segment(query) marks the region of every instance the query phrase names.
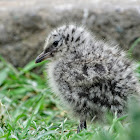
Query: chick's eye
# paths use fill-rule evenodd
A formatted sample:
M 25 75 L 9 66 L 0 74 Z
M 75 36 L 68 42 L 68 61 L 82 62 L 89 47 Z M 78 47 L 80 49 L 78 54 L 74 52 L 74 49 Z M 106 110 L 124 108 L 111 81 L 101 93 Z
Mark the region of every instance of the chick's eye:
M 59 41 L 55 41 L 54 43 L 53 41 L 53 45 L 56 47 L 57 46 Z

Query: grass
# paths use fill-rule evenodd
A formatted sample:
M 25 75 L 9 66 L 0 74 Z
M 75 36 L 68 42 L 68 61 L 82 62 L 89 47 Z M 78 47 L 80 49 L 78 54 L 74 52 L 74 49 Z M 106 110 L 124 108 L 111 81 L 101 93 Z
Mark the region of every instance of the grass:
M 0 61 L 0 139 L 13 140 L 24 140 L 22 139 L 30 140 L 28 139 L 37 140 L 83 140 L 140 140 L 140 108 L 138 104 L 132 100 L 130 104 L 128 116 L 122 116 L 121 118 L 117 118 L 116 115 L 114 116 L 107 115 L 107 120 L 108 120 L 106 124 L 92 123 L 94 124 L 88 124 L 88 129 L 83 131 L 76 135 L 76 131 L 78 122 L 72 119 L 67 116 L 67 112 L 62 110 L 59 105 L 59 100 L 51 92 L 47 85 L 45 77 L 47 76 L 45 72 L 40 76 L 31 71 L 36 67 L 43 67 L 45 63 L 38 64 L 34 64 L 34 60 L 28 64 L 23 68 L 18 69 L 14 68 L 11 64 L 7 62 L 0 56 L 1 63 Z M 140 62 L 137 72 L 140 76 Z

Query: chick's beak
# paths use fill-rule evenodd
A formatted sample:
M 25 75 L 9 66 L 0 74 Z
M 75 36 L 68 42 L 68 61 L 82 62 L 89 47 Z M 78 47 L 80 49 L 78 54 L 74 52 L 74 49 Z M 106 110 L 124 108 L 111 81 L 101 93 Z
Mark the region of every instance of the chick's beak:
M 38 56 L 37 57 L 35 61 L 35 63 L 39 63 L 46 59 L 50 57 L 50 52 L 45 53 L 43 52 Z

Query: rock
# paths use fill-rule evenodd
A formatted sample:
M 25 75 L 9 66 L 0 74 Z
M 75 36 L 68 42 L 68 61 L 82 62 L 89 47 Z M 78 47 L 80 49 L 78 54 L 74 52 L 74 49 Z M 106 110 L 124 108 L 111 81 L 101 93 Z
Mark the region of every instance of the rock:
M 79 24 L 83 24 L 93 31 L 98 37 L 110 42 L 120 45 L 123 49 L 128 50 L 132 45 L 140 36 L 140 3 L 138 0 L 118 1 L 116 0 L 112 1 L 104 2 L 100 0 L 94 2 L 91 0 L 85 1 L 79 0 L 75 5 L 75 0 L 70 0 L 66 1 L 62 0 L 56 1 L 58 0 L 23 0 L 1 0 L 0 3 L 0 54 L 15 66 L 18 67 L 22 67 L 35 58 L 41 51 L 44 44 L 45 39 L 48 33 L 55 27 L 66 23 L 73 22 Z M 140 42 L 138 43 L 133 52 L 134 59 L 140 60 Z

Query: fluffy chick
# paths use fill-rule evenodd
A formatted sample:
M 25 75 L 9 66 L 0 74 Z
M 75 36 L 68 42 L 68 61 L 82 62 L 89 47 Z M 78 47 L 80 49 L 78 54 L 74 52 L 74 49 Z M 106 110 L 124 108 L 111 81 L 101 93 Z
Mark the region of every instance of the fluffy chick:
M 40 62 L 45 59 L 50 59 L 51 61 L 48 65 L 47 69 L 49 82 L 51 89 L 61 98 L 64 105 L 68 107 L 69 111 L 71 110 L 74 116 L 77 116 L 80 120 L 80 124 L 78 128 L 78 133 L 82 128 L 86 128 L 86 120 L 90 120 L 94 118 L 99 119 L 103 118 L 103 114 L 107 111 L 113 112 L 113 113 L 117 111 L 118 115 L 124 113 L 127 102 L 129 96 L 134 95 L 139 93 L 139 83 L 137 78 L 134 72 L 135 68 L 134 63 L 127 59 L 126 54 L 115 46 L 105 43 L 101 40 L 97 40 L 95 36 L 88 31 L 84 27 L 80 27 L 73 25 L 66 25 L 59 27 L 50 33 L 51 34 L 47 37 L 43 52 L 36 58 L 36 63 Z

